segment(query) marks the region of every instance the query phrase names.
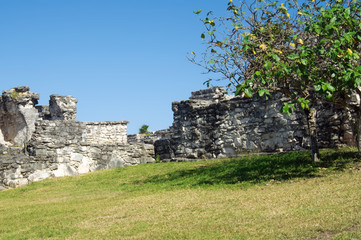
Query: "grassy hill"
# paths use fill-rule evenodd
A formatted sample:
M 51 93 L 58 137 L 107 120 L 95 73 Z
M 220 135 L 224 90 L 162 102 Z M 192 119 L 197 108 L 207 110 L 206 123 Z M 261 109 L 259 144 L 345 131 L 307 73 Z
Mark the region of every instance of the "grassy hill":
M 321 163 L 314 163 L 309 159 L 310 152 L 289 153 L 273 155 L 247 156 L 237 159 L 176 163 L 160 163 L 100 171 L 79 176 L 50 179 L 21 188 L 0 192 L 0 239 L 344 239 L 361 238 L 361 162 L 353 148 L 341 150 L 323 150 Z

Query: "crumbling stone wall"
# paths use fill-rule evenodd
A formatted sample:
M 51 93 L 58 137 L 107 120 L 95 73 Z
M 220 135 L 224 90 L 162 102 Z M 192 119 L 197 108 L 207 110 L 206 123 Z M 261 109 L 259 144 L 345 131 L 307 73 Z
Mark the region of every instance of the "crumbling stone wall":
M 13 188 L 23 186 L 32 182 L 54 177 L 68 176 L 91 172 L 102 169 L 106 169 L 140 164 L 154 161 L 154 152 L 153 145 L 127 144 L 128 145 L 115 144 L 111 145 L 75 144 L 53 146 L 52 148 L 48 147 L 44 143 L 33 151 L 30 151 L 28 155 L 23 154 L 22 149 L 7 148 L 0 151 L 0 190 L 10 187 Z
M 172 107 L 174 114 L 174 120 L 172 128 L 172 137 L 155 141 L 155 154 L 164 160 L 169 159 L 177 160 L 182 159 L 218 158 L 235 156 L 245 152 L 275 152 L 300 150 L 309 148 L 309 142 L 305 115 L 300 111 L 287 115 L 280 112 L 282 105 L 282 96 L 278 94 L 272 95 L 268 101 L 263 98 L 245 98 L 226 95 L 225 90 L 218 87 L 192 92 L 190 100 L 177 102 L 173 102 Z M 346 113 L 325 104 L 319 104 L 318 129 L 320 147 L 333 147 L 349 143 L 352 138 L 352 133 Z
M 53 177 L 66 176 L 90 172 L 101 169 L 120 167 L 150 162 L 154 162 L 154 148 L 152 144 L 138 143 L 127 144 L 127 121 L 111 122 L 81 122 L 75 121 L 77 100 L 70 96 L 51 95 L 49 106 L 35 106 L 39 97 L 29 91 L 29 87 L 19 87 L 4 92 L 0 99 L 0 190 L 9 187 L 16 187 L 25 185 L 31 182 Z M 28 129 L 25 136 L 23 129 Z M 16 147 L 17 142 L 23 144 Z
M 154 162 L 154 147 L 150 144 L 128 144 L 121 142 L 91 142 L 87 136 L 89 128 L 95 126 L 91 123 L 85 122 L 54 120 L 56 121 L 38 121 L 35 125 L 35 131 L 31 139 L 28 143 L 25 155 L 21 148 L 4 148 L 0 152 L 0 188 L 23 186 L 31 182 L 53 177 L 67 176 L 85 173 L 103 169 L 120 167 L 134 165 L 143 163 Z M 120 122 L 112 122 L 110 126 L 126 126 L 126 121 Z M 102 137 L 99 135 L 100 139 L 105 139 L 106 135 Z M 110 124 L 111 123 L 107 122 L 103 124 Z

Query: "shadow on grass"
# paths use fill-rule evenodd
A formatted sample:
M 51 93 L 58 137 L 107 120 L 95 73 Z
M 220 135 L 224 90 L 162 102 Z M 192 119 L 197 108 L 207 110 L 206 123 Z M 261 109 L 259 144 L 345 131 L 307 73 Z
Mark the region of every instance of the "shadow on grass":
M 358 161 L 357 153 L 353 152 L 326 152 L 322 153 L 322 161 L 318 163 L 312 161 L 310 152 L 293 152 L 288 153 L 269 155 L 249 156 L 241 157 L 236 159 L 217 161 L 212 162 L 208 161 L 203 164 L 199 164 L 190 169 L 173 171 L 167 174 L 152 176 L 142 181 L 142 183 L 167 183 L 171 185 L 187 185 L 191 186 L 204 185 L 232 184 L 239 183 L 245 183 L 254 184 L 272 180 L 279 181 L 300 178 L 309 178 L 321 176 L 320 169 L 327 169 L 332 167 L 332 170 L 342 170 L 351 162 Z
M 357 151 L 347 150 L 346 151 L 342 149 L 338 151 L 336 150 L 330 150 L 329 152 L 321 153 L 321 157 L 322 161 L 318 164 L 321 167 L 326 168 L 330 168 L 334 170 L 340 171 L 350 166 L 350 164 L 355 163 L 360 163 L 361 161 L 360 156 Z

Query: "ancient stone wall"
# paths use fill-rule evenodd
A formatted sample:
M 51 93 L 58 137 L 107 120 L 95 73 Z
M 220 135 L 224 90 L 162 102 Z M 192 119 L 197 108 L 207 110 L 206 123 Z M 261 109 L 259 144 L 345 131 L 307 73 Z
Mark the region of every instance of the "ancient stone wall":
M 154 162 L 154 148 L 152 144 L 138 143 L 127 144 L 127 121 L 111 122 L 83 122 L 75 121 L 77 99 L 70 96 L 51 95 L 48 106 L 36 106 L 38 95 L 30 92 L 28 87 L 19 87 L 4 92 L 0 99 L 0 190 L 4 188 L 22 186 L 32 182 L 52 177 L 66 176 L 90 172 L 101 169 L 120 167 L 150 162 Z
M 31 182 L 45 179 L 51 177 L 56 177 L 80 174 L 102 169 L 113 168 L 152 162 L 154 161 L 154 149 L 152 144 L 126 144 L 122 142 L 113 142 L 113 143 L 98 141 L 94 143 L 93 138 L 88 138 L 89 129 L 93 129 L 94 124 L 88 122 L 66 121 L 54 120 L 56 121 L 38 121 L 33 135 L 26 148 L 26 154 L 24 154 L 20 148 L 16 151 L 17 148 L 4 148 L 0 155 L 0 186 L 4 187 L 16 187 L 25 185 Z M 106 139 L 107 132 L 96 130 L 99 135 L 99 139 Z M 118 124 L 113 122 L 111 126 L 123 126 L 127 123 L 123 121 Z M 94 125 L 99 126 L 99 122 Z M 13 149 L 11 152 L 7 149 Z M 107 123 L 103 123 L 108 127 Z
M 23 154 L 22 149 L 8 150 L 14 148 L 7 148 L 0 152 L 0 190 L 6 188 L 23 186 L 31 182 L 38 181 L 48 178 L 74 175 L 91 172 L 96 170 L 135 165 L 143 163 L 154 162 L 154 152 L 153 145 L 139 144 L 115 145 L 103 145 L 75 144 L 54 146 L 51 148 L 46 146 L 46 142 L 38 148 L 31 149 L 28 155 Z
M 181 159 L 218 158 L 235 156 L 247 152 L 276 152 L 309 149 L 309 141 L 307 133 L 307 122 L 304 114 L 299 111 L 290 115 L 284 114 L 280 112 L 282 104 L 280 95 L 274 95 L 267 101 L 263 98 L 245 98 L 226 95 L 224 90 L 217 88 L 212 88 L 193 93 L 189 101 L 173 102 L 172 107 L 174 113 L 173 132 L 172 136 L 155 142 L 155 154 L 162 159 Z M 346 113 L 325 104 L 319 104 L 318 118 L 319 140 L 320 147 L 333 147 L 348 143 L 352 139 L 352 135 Z

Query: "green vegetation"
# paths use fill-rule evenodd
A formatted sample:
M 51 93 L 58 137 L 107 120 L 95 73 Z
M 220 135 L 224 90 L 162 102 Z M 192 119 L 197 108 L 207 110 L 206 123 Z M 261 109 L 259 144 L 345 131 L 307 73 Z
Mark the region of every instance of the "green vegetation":
M 145 134 L 145 135 L 149 136 L 149 130 L 148 132 L 149 125 L 142 125 L 140 129 L 139 130 L 139 134 Z
M 18 91 L 14 90 L 11 92 L 11 96 L 13 99 L 17 99 L 20 93 Z
M 307 118 L 311 143 L 312 155 L 315 161 L 319 161 L 319 153 L 317 145 L 317 111 L 315 105 L 321 101 L 330 103 L 346 110 L 351 110 L 355 113 L 352 126 L 359 152 L 361 153 L 361 108 L 359 104 L 355 104 L 351 99 L 356 96 L 361 98 L 361 61 L 360 57 L 361 49 L 360 45 L 361 37 L 361 0 L 307 0 L 303 1 L 291 0 L 280 1 L 268 0 L 236 1 L 228 0 L 226 16 L 217 17 L 211 11 L 201 18 L 205 30 L 200 37 L 206 41 L 207 48 L 204 54 L 191 53 L 190 61 L 205 68 L 209 73 L 216 73 L 217 78 L 226 79 L 229 88 L 235 90 L 235 94 L 242 94 L 248 97 L 255 95 L 268 99 L 270 92 L 280 92 L 288 98 L 283 98 L 284 104 L 282 111 L 289 114 L 298 107 L 303 110 Z M 197 10 L 195 14 L 201 14 L 202 10 Z
M 317 239 L 342 239 L 361 238 L 361 161 L 357 157 L 356 149 L 323 150 L 320 163 L 313 162 L 308 151 L 270 155 L 250 155 L 236 159 L 175 163 L 164 163 L 150 164 L 100 171 L 79 176 L 50 179 L 21 188 L 0 192 L 0 239 Z

